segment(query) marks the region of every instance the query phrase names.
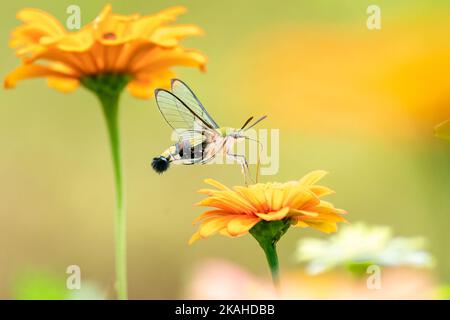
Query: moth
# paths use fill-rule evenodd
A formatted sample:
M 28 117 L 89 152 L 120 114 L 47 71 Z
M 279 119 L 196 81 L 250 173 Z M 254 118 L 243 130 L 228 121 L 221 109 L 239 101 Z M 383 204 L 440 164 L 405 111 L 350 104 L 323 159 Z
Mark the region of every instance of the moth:
M 165 120 L 178 134 L 178 142 L 172 145 L 152 160 L 152 167 L 156 172 L 160 174 L 166 171 L 169 167 L 171 163 L 188 165 L 199 164 L 205 164 L 211 161 L 220 153 L 224 154 L 228 157 L 234 158 L 241 166 L 245 179 L 251 179 L 247 161 L 245 155 L 241 155 L 233 153 L 233 147 L 238 139 L 246 139 L 253 140 L 244 135 L 245 131 L 253 127 L 268 116 L 262 117 L 250 124 L 254 117 L 247 119 L 243 125 L 238 129 L 227 127 L 220 127 L 207 111 L 192 90 L 182 81 L 178 79 L 171 79 L 171 90 L 159 89 L 155 89 L 155 96 L 158 107 Z

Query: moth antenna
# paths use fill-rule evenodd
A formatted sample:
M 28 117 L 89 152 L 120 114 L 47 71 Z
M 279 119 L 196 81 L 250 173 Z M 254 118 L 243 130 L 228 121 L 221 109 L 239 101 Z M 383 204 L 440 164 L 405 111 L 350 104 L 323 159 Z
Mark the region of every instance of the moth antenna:
M 243 130 L 250 122 L 255 117 L 251 116 L 250 118 L 246 120 L 246 121 L 240 129 L 241 130 Z
M 266 115 L 262 117 L 253 123 L 251 126 L 244 130 L 248 130 L 250 129 L 260 122 L 266 118 L 267 118 L 267 115 Z

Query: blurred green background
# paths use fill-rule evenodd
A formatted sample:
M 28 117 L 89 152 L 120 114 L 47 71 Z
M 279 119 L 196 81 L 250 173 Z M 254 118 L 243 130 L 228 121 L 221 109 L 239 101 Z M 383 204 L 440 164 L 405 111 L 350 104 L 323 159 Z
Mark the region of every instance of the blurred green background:
M 205 30 L 205 36 L 185 41 L 185 46 L 200 49 L 209 56 L 208 71 L 204 74 L 192 69 L 177 69 L 178 75 L 193 88 L 219 124 L 238 127 L 250 115 L 270 115 L 261 128 L 280 128 L 280 169 L 278 175 L 262 177 L 264 181 L 285 181 L 299 178 L 311 170 L 322 169 L 330 171 L 325 183 L 338 192 L 331 199 L 336 205 L 349 211 L 348 220 L 391 226 L 398 234 L 407 236 L 424 235 L 437 262 L 437 277 L 441 283 L 450 282 L 450 233 L 450 143 L 433 138 L 433 126 L 450 117 L 450 4 L 446 1 L 377 1 L 382 13 L 382 30 L 371 31 L 366 28 L 366 8 L 374 1 L 205 1 L 111 1 L 114 12 L 149 14 L 173 5 L 185 5 L 189 11 L 178 20 L 182 23 L 196 23 Z M 113 235 L 114 193 L 108 141 L 100 108 L 94 97 L 82 88 L 71 94 L 63 94 L 47 88 L 45 81 L 41 79 L 21 82 L 16 89 L 0 92 L 0 298 L 10 298 L 15 277 L 26 268 L 44 269 L 64 278 L 67 265 L 77 264 L 81 267 L 83 278 L 96 282 L 112 296 L 113 271 Z M 251 236 L 233 240 L 217 236 L 189 247 L 186 242 L 195 229 L 190 223 L 203 209 L 191 206 L 202 197 L 196 191 L 204 186 L 202 179 L 210 177 L 230 185 L 243 183 L 237 167 L 223 165 L 173 168 L 160 177 L 150 169 L 150 160 L 170 144 L 170 131 L 160 115 L 154 100 L 138 100 L 125 93 L 122 99 L 120 119 L 127 188 L 129 273 L 130 298 L 179 298 L 192 268 L 202 259 L 218 257 L 229 259 L 264 277 L 269 277 L 263 255 Z M 7 46 L 10 31 L 19 24 L 14 15 L 23 7 L 35 7 L 48 11 L 64 22 L 67 17 L 66 8 L 74 3 L 81 7 L 82 25 L 92 20 L 107 2 L 99 1 L 16 1 L 3 2 L 0 14 L 1 72 L 4 76 L 20 63 Z M 295 267 L 293 254 L 297 241 L 304 236 L 323 236 L 310 230 L 291 230 L 279 245 L 282 268 Z

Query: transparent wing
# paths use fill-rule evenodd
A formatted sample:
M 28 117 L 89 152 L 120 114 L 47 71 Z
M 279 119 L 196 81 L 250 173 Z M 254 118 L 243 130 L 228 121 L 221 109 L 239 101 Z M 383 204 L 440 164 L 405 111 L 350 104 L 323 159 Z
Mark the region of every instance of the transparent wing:
M 158 107 L 166 121 L 173 129 L 189 129 L 196 128 L 213 129 L 213 127 L 194 110 L 178 97 L 174 94 L 164 89 L 155 89 L 155 95 Z
M 198 130 L 192 129 L 190 130 L 180 130 L 182 131 L 177 130 L 177 134 L 178 136 L 179 142 L 187 141 L 191 145 L 198 145 L 204 143 L 208 138 L 207 131 L 205 130 Z
M 182 81 L 178 79 L 171 79 L 171 89 L 172 93 L 182 100 L 183 102 L 203 119 L 213 128 L 219 128 L 218 124 L 214 120 L 205 109 L 202 104 L 191 89 Z

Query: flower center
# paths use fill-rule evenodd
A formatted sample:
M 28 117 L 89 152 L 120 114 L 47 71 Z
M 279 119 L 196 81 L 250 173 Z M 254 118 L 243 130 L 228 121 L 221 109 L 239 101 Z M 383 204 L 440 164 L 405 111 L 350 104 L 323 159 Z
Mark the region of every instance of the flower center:
M 108 32 L 103 34 L 103 39 L 108 40 L 115 40 L 116 38 L 116 34 L 112 32 Z

